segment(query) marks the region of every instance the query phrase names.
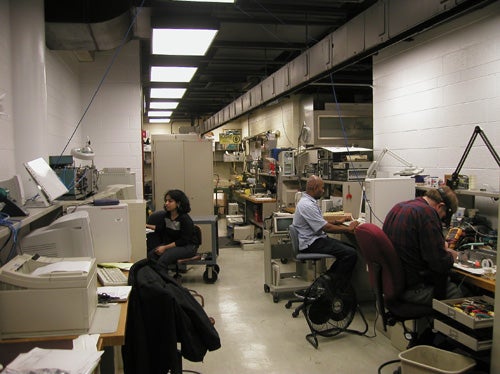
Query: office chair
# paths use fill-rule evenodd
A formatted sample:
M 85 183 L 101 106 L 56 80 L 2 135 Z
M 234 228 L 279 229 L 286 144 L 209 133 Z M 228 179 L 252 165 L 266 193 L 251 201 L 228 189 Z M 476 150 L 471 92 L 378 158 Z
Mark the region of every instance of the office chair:
M 314 267 L 314 281 L 306 290 L 303 297 L 299 297 L 288 301 L 285 306 L 288 310 L 294 302 L 302 303 L 296 308 L 292 314 L 295 319 L 301 310 L 305 317 L 311 332 L 306 335 L 306 339 L 313 347 L 318 348 L 318 342 L 317 335 L 327 337 L 331 337 L 344 332 L 354 333 L 360 335 L 364 335 L 368 330 L 368 324 L 357 302 L 355 292 L 350 284 L 341 287 L 333 282 L 331 278 L 327 275 L 316 276 L 317 268 L 317 261 L 326 258 L 336 258 L 332 255 L 313 253 L 300 253 L 297 228 L 290 224 L 289 231 L 294 257 L 297 261 L 313 261 Z M 364 331 L 347 329 L 354 317 L 356 311 L 358 311 L 364 323 Z
M 433 313 L 432 307 L 404 301 L 398 298 L 404 290 L 405 280 L 402 265 L 399 257 L 394 248 L 393 244 L 383 231 L 376 224 L 366 223 L 356 227 L 355 235 L 358 245 L 366 262 L 368 268 L 370 284 L 375 293 L 376 303 L 376 307 L 382 318 L 384 331 L 387 331 L 387 326 L 393 326 L 399 322 L 402 324 L 405 338 L 409 341 L 408 347 L 413 346 L 418 334 L 415 327 L 415 320 L 426 317 L 430 320 Z M 414 322 L 413 330 L 409 330 L 404 323 L 410 320 Z
M 150 251 L 154 249 L 161 244 L 161 237 L 155 232 L 151 232 L 146 234 L 147 253 L 146 254 Z M 147 219 L 147 224 L 155 225 L 159 225 L 164 219 L 167 212 L 163 210 L 159 210 L 150 214 Z

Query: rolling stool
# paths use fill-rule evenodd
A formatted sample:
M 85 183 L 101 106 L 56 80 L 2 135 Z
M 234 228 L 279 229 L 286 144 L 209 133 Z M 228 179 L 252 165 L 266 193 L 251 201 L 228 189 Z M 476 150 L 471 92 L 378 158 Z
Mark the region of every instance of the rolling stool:
M 324 259 L 328 258 L 335 259 L 335 256 L 326 254 L 314 253 L 301 253 L 299 250 L 299 243 L 297 230 L 295 226 L 291 225 L 289 227 L 289 233 L 294 259 L 301 262 L 312 261 L 314 269 L 314 279 L 318 278 L 317 277 L 317 262 Z M 292 314 L 294 318 L 298 316 L 299 312 L 304 308 L 304 296 L 301 296 L 295 293 L 296 298 L 288 300 L 285 306 L 288 309 L 290 309 L 293 303 L 301 302 L 301 304 L 296 308 Z M 309 293 L 307 291 L 303 294 L 307 295 Z

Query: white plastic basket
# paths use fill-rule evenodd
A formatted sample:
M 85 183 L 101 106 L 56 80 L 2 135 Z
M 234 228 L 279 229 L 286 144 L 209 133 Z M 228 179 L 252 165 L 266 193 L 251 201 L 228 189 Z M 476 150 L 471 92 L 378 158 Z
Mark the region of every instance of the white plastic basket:
M 407 350 L 400 353 L 399 356 L 401 363 L 402 374 L 418 374 L 437 373 L 452 374 L 465 373 L 476 365 L 476 361 L 469 357 L 430 346 L 420 345 Z

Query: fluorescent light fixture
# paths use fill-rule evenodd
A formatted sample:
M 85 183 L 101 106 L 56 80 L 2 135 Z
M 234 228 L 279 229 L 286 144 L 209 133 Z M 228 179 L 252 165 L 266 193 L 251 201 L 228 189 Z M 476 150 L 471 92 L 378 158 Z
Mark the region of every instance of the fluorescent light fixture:
M 148 113 L 148 117 L 169 117 L 171 116 L 173 112 L 171 111 L 149 111 Z
M 186 55 L 203 56 L 217 34 L 217 30 L 197 29 L 153 29 L 152 38 L 152 54 L 169 55 Z
M 177 1 L 183 1 L 200 2 L 209 2 L 226 3 L 234 3 L 235 0 L 174 0 Z
M 183 67 L 161 66 L 152 66 L 151 71 L 150 78 L 152 82 L 188 82 L 191 80 L 197 69 L 196 67 Z
M 178 99 L 182 98 L 186 90 L 185 88 L 184 88 L 151 88 L 150 93 L 150 97 L 153 98 Z
M 151 123 L 168 123 L 170 122 L 170 118 L 149 118 L 148 122 Z
M 180 102 L 150 102 L 149 108 L 152 109 L 176 109 L 179 103 Z

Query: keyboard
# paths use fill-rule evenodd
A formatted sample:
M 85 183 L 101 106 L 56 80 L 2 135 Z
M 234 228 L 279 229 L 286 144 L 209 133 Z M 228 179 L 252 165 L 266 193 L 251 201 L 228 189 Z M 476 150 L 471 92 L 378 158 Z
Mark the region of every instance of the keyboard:
M 119 268 L 105 267 L 97 267 L 97 275 L 99 279 L 103 286 L 122 286 L 128 284 L 128 279 L 125 275 Z
M 367 223 L 366 222 L 366 220 L 362 218 L 356 218 L 358 219 L 353 220 L 359 222 L 359 224 Z M 342 223 L 344 224 L 343 225 L 349 226 L 353 221 L 346 221 Z

